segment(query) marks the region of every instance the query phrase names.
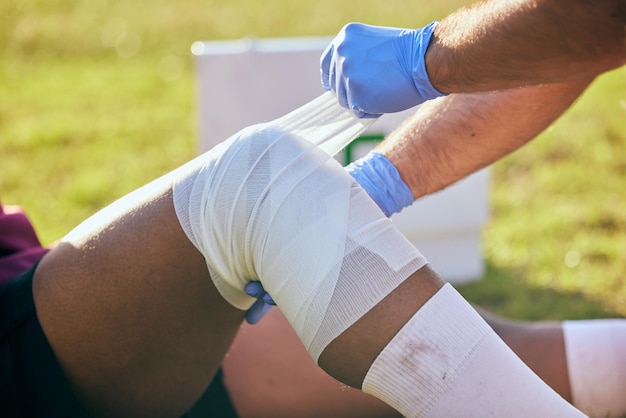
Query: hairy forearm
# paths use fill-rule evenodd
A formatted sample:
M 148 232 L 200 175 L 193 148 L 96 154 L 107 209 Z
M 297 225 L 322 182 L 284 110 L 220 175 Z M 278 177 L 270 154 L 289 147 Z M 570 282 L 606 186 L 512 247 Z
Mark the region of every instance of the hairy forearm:
M 452 95 L 422 104 L 414 115 L 377 147 L 396 167 L 416 198 L 435 192 L 492 163 L 533 139 L 563 113 L 588 85 L 588 81 L 577 80 L 569 82 L 488 93 Z
M 465 93 L 496 90 L 585 78 L 590 78 L 626 63 L 626 0 L 487 0 L 457 11 L 441 21 L 435 32 L 426 55 L 426 66 L 431 82 L 438 90 L 448 93 Z

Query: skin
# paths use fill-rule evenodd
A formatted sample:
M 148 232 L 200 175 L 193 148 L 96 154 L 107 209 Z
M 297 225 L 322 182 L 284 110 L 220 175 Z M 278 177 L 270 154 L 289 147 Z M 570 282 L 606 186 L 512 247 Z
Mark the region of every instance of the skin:
M 182 414 L 198 399 L 224 357 L 241 324 L 243 313 L 227 304 L 216 291 L 208 275 L 203 257 L 189 242 L 180 228 L 174 212 L 170 186 L 165 184 L 157 194 L 140 197 L 86 229 L 84 233 L 64 241 L 46 256 L 37 270 L 33 286 L 34 297 L 42 326 L 61 364 L 80 397 L 95 416 L 174 416 Z M 515 91 L 496 95 L 452 96 L 422 107 L 424 113 L 410 122 L 390 140 L 411 145 L 411 139 L 448 127 L 461 126 L 453 134 L 471 139 L 461 143 L 474 150 L 476 143 L 503 143 L 502 147 L 478 147 L 490 151 L 487 156 L 476 155 L 472 164 L 461 164 L 455 175 L 460 176 L 523 144 L 524 139 L 549 125 L 549 116 L 538 119 L 519 116 L 531 111 L 543 114 L 549 108 L 552 119 L 571 103 L 587 83 L 580 82 Z M 396 332 L 443 283 L 432 271 L 424 267 L 326 348 L 320 359 L 320 366 L 339 381 L 358 388 L 374 359 Z M 434 157 L 426 157 L 419 164 L 421 173 L 454 172 L 452 168 L 438 165 Z M 475 121 L 468 125 L 447 123 L 435 117 L 438 105 L 462 119 Z M 439 182 L 428 187 L 435 189 L 455 177 L 431 176 Z M 511 108 L 508 117 L 495 118 L 504 102 Z M 402 177 L 414 170 L 398 161 Z M 540 93 L 545 96 L 541 106 L 532 106 Z M 463 155 L 463 146 L 458 146 L 455 152 Z M 443 131 L 437 138 L 449 138 Z M 416 179 L 411 186 L 425 183 Z M 524 134 L 512 135 L 524 128 Z M 425 165 L 430 160 L 432 169 Z
M 411 189 L 416 199 L 441 189 L 494 162 L 529 142 L 544 130 L 570 106 L 589 84 L 590 80 L 585 79 L 552 84 L 478 94 L 456 94 L 425 103 L 417 111 L 404 125 L 392 133 L 378 148 L 397 168 L 402 178 Z M 494 317 L 482 311 L 483 316 L 496 332 L 528 366 L 565 399 L 572 402 L 562 329 L 557 323 L 528 323 L 508 321 Z
M 496 161 L 532 140 L 562 114 L 596 76 L 626 63 L 626 3 L 622 0 L 601 0 L 597 1 L 523 0 L 477 2 L 444 18 L 436 28 L 425 57 L 428 75 L 434 87 L 445 93 L 486 93 L 480 94 L 457 94 L 425 103 L 418 110 L 414 116 L 385 140 L 378 148 L 396 167 L 416 198 L 435 192 Z M 483 312 L 485 318 L 504 341 L 545 381 L 567 400 L 571 400 L 562 328 L 556 323 L 531 324 L 500 319 Z
M 175 215 L 170 190 L 163 190 L 161 194 L 123 210 L 112 220 L 104 222 L 74 241 L 63 241 L 43 259 L 34 276 L 33 293 L 41 325 L 59 361 L 77 393 L 94 416 L 179 416 L 198 398 L 215 373 L 243 318 L 243 312 L 232 308 L 218 293 L 210 280 L 203 258 L 187 239 L 180 227 Z
M 160 417 L 179 416 L 191 407 L 200 396 L 222 361 L 238 330 L 244 313 L 225 302 L 210 280 L 203 257 L 189 242 L 180 227 L 174 209 L 171 186 L 167 184 L 152 194 L 139 192 L 93 219 L 67 238 L 43 258 L 34 276 L 33 293 L 40 323 L 48 340 L 76 393 L 93 416 Z M 372 362 L 397 332 L 445 282 L 426 266 L 415 272 L 376 306 L 327 346 L 320 356 L 319 364 L 326 372 L 348 385 L 359 387 Z
M 499 90 L 531 85 L 545 84 L 580 79 L 589 79 L 626 63 L 626 2 L 619 0 L 489 0 L 476 3 L 453 13 L 441 21 L 435 31 L 426 54 L 426 67 L 431 82 L 439 91 L 449 93 L 464 93 Z
M 223 364 L 224 381 L 238 414 L 242 418 L 257 418 L 270 416 L 278 418 L 300 417 L 304 418 L 321 416 L 334 417 L 400 417 L 397 412 L 379 400 L 356 389 L 345 386 L 329 376 L 312 361 L 279 309 L 273 308 L 259 324 L 253 326 L 246 324 L 242 326 Z M 568 402 L 572 402 L 562 329 L 559 322 L 535 322 L 515 321 L 497 317 L 477 307 L 478 312 L 505 342 L 535 373 Z
M 478 170 L 489 165 L 527 143 L 552 124 L 574 101 L 588 85 L 590 80 L 576 80 L 568 82 L 479 94 L 456 94 L 427 102 L 420 106 L 414 115 L 385 139 L 377 149 L 395 165 L 404 181 L 411 189 L 416 199 L 442 189 Z
M 397 168 L 416 198 L 435 192 L 484 167 L 527 143 L 557 119 L 587 87 L 589 80 L 575 80 L 569 82 L 482 94 L 452 95 L 425 103 L 399 128 L 393 132 L 377 147 Z M 319 407 L 319 399 L 325 399 L 324 405 L 335 410 L 334 416 L 344 416 L 346 406 L 361 413 L 359 406 L 374 417 L 393 411 L 359 391 L 339 391 L 335 381 L 320 371 L 309 358 L 279 310 L 275 309 L 256 326 L 243 326 L 224 364 L 225 382 L 241 417 L 257 417 L 286 412 L 284 416 L 304 416 Z M 481 312 L 486 320 L 523 361 L 564 398 L 571 401 L 571 397 L 561 325 L 553 323 L 530 324 L 503 320 Z M 275 392 L 290 393 L 289 401 L 275 399 Z M 300 376 L 310 376 L 306 380 Z
M 35 274 L 33 292 L 41 324 L 61 364 L 77 393 L 95 416 L 175 416 L 184 412 L 200 395 L 219 365 L 239 328 L 243 314 L 226 303 L 213 286 L 201 256 L 187 240 L 176 219 L 169 186 L 156 195 L 138 200 L 76 240 L 62 243 L 44 258 Z M 427 69 L 434 86 L 444 92 L 474 92 L 569 80 L 588 80 L 597 74 L 624 64 L 624 1 L 546 1 L 488 2 L 455 14 L 440 24 L 427 54 Z M 319 363 L 330 375 L 351 386 L 359 388 L 372 362 L 394 335 L 444 283 L 428 266 L 419 270 L 331 343 L 322 353 Z M 498 150 L 494 155 L 480 155 L 459 173 L 481 166 L 522 145 L 523 140 Z M 568 22 L 553 33 L 551 22 L 555 14 Z M 527 42 L 512 42 L 523 35 Z M 538 45 L 548 39 L 554 43 Z
M 273 307 L 260 322 L 254 325 L 243 323 L 223 363 L 224 383 L 240 418 L 266 417 L 283 418 L 297 417 L 302 418 L 328 417 L 357 418 L 373 418 L 400 417 L 398 413 L 381 401 L 373 397 L 339 382 L 331 377 L 316 365 L 279 309 Z

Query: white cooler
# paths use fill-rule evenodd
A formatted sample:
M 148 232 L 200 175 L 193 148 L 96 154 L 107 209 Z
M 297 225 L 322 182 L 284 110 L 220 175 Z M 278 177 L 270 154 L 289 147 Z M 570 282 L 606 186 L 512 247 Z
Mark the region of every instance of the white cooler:
M 286 114 L 323 93 L 320 80 L 319 57 L 332 38 L 314 37 L 310 38 L 284 38 L 270 39 L 196 42 L 191 46 L 197 65 L 199 130 L 200 136 L 200 151 L 208 150 L 246 126 L 271 120 Z M 391 218 L 405 235 L 427 258 L 438 273 L 452 283 L 464 283 L 481 278 L 484 272 L 484 262 L 481 250 L 481 231 L 489 216 L 488 199 L 489 171 L 485 169 L 442 191 L 421 199 Z M 373 146 L 411 114 L 414 108 L 400 113 L 384 115 L 337 157 L 344 165 L 366 154 Z

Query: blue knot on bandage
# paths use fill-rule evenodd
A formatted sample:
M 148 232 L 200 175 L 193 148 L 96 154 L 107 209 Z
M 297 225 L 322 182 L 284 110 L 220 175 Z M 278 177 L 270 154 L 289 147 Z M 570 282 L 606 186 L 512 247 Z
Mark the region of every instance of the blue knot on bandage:
M 397 169 L 388 159 L 378 152 L 372 151 L 362 158 L 352 163 L 345 168 L 348 172 L 361 186 L 375 202 L 387 217 L 399 212 L 405 207 L 410 205 L 415 201 L 411 190 L 402 179 Z
M 272 298 L 265 290 L 260 281 L 252 281 L 246 284 L 245 289 L 246 294 L 257 299 L 250 308 L 246 311 L 245 318 L 248 323 L 253 324 L 258 323 L 271 307 L 276 305 Z

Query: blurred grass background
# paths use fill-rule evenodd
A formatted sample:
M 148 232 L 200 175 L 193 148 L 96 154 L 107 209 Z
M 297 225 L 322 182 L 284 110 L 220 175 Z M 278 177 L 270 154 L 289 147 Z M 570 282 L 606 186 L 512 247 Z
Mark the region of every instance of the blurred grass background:
M 118 197 L 190 159 L 197 151 L 197 130 L 194 70 L 190 47 L 194 41 L 248 37 L 327 36 L 335 34 L 347 21 L 360 21 L 380 25 L 416 27 L 441 18 L 469 1 L 456 0 L 422 1 L 320 0 L 312 2 L 297 0 L 124 1 L 120 0 L 1 0 L 0 9 L 0 198 L 4 204 L 20 204 L 27 210 L 45 243 L 53 242 L 90 214 Z M 538 139 L 494 166 L 491 194 L 492 218 L 484 233 L 487 273 L 481 281 L 459 288 L 470 299 L 498 313 L 516 318 L 557 319 L 626 315 L 626 72 L 623 68 L 601 76 L 566 115 Z

